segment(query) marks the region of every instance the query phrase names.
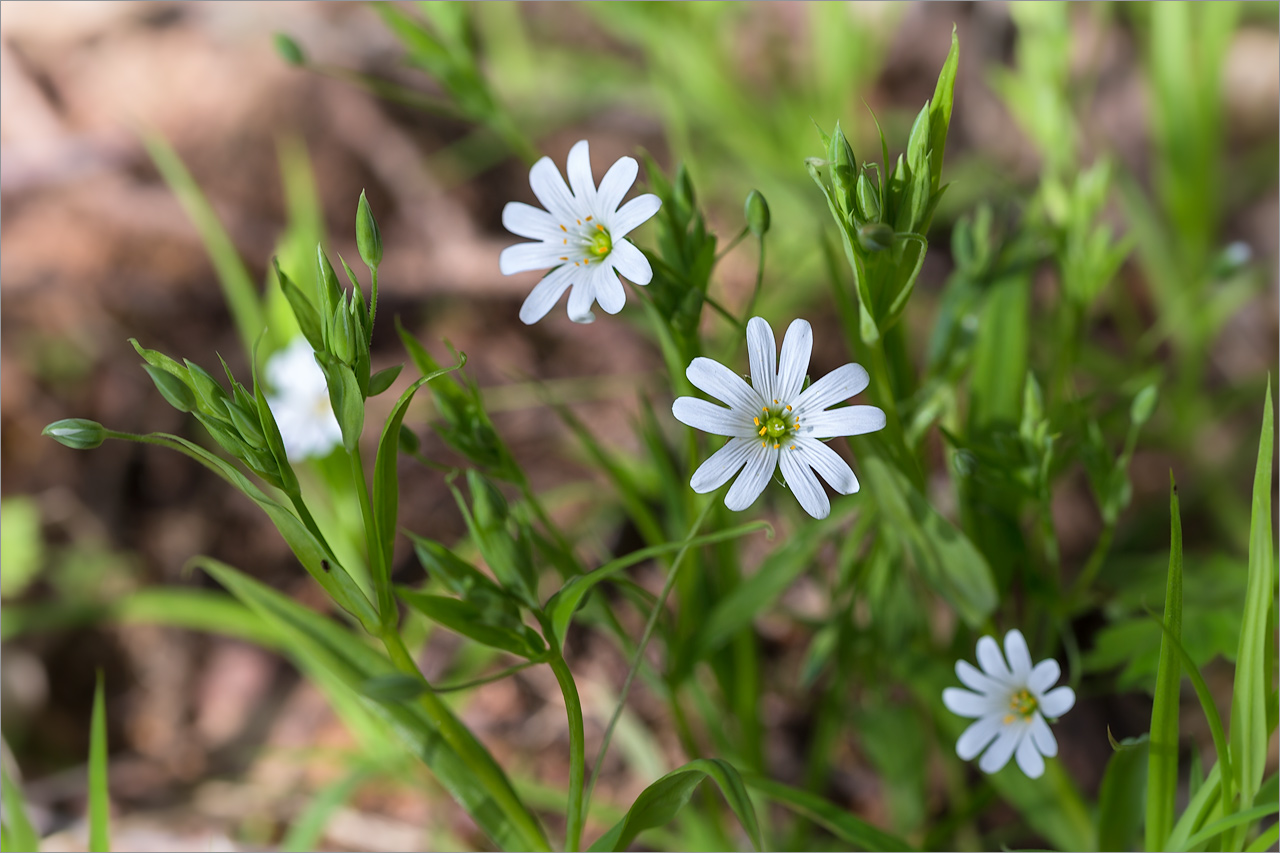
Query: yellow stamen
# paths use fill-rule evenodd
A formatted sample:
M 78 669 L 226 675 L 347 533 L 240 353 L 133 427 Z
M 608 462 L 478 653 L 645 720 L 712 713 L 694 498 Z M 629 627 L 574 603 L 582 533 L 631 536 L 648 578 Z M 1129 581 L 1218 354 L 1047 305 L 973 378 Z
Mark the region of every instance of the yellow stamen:
M 767 430 L 767 427 L 761 427 L 757 435 L 764 436 Z
M 582 221 L 583 220 L 580 219 L 576 220 L 578 225 L 582 225 Z
M 756 418 L 753 418 L 755 425 L 759 426 L 760 422 L 758 417 L 754 417 Z
M 561 230 L 566 232 L 567 234 L 567 229 L 565 225 L 561 224 L 558 226 L 562 229 Z
M 778 444 L 780 443 L 775 443 L 774 445 L 774 449 L 778 449 L 780 445 Z
M 604 231 L 605 230 L 602 224 L 597 223 L 595 227 L 600 231 Z
M 587 223 L 588 222 L 592 221 L 593 217 L 594 216 L 589 216 L 587 217 L 586 218 Z
M 762 407 L 762 412 L 763 412 L 767 415 L 769 411 L 767 407 Z
M 567 261 L 570 259 L 566 256 L 560 256 L 560 258 L 559 259 L 563 261 Z
M 795 445 L 791 445 L 789 449 L 791 450 L 795 450 L 796 448 L 796 446 Z
M 767 440 L 766 440 L 762 442 L 762 448 L 767 448 Z
M 1004 717 L 1003 722 L 1006 726 L 1010 724 L 1014 721 L 1014 715 L 1009 714 Z
M 791 405 L 787 405 L 786 408 L 787 411 L 792 411 L 792 407 Z
M 773 402 L 775 405 L 779 403 L 778 399 L 774 398 Z

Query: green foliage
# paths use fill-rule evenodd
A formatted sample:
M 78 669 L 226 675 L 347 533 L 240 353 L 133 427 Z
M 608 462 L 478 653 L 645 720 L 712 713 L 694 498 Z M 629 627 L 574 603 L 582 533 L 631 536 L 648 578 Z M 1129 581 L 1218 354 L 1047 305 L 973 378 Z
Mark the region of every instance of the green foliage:
M 1173 826 L 1177 782 L 1181 660 L 1177 652 L 1182 626 L 1182 536 L 1177 489 L 1171 473 L 1171 546 L 1163 623 L 1169 632 L 1162 641 L 1148 747 L 1147 805 L 1145 831 L 1145 848 L 1150 851 L 1163 849 Z
M 105 853 L 111 849 L 109 837 L 109 804 L 107 749 L 107 737 L 103 674 L 99 671 L 94 695 L 90 737 L 90 752 L 88 765 L 89 831 L 89 850 L 95 853 Z

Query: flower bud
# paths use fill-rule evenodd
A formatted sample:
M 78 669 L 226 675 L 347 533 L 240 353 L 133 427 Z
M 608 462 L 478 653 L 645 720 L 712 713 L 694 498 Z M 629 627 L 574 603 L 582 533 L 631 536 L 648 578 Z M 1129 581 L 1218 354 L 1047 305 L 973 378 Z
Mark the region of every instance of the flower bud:
M 856 197 L 858 208 L 864 220 L 871 222 L 879 221 L 880 215 L 879 195 L 865 171 L 858 175 L 856 187 Z
M 1134 426 L 1139 427 L 1146 423 L 1153 413 L 1158 402 L 1158 388 L 1154 383 L 1143 388 L 1135 397 L 1131 405 L 1130 417 Z
M 678 164 L 674 184 L 675 203 L 679 210 L 687 213 L 692 212 L 696 204 L 696 195 L 691 178 L 684 163 Z
M 762 238 L 769 230 L 771 219 L 769 207 L 763 195 L 758 190 L 752 189 L 746 199 L 744 213 L 749 230 L 757 239 Z
M 364 191 L 362 190 L 358 204 L 356 223 L 356 237 L 359 253 L 362 259 L 368 267 L 375 268 L 380 265 L 383 255 L 382 242 L 377 224 L 372 214 Z
M 336 277 L 336 273 L 323 250 L 322 246 L 317 244 L 317 253 L 318 291 L 320 295 L 320 312 L 321 318 L 330 316 L 341 298 L 341 288 Z
M 344 298 L 336 306 L 331 319 L 329 334 L 329 344 L 330 352 L 342 362 L 349 365 L 354 362 L 356 349 L 355 344 L 355 329 L 349 304 Z
M 50 437 L 62 444 L 73 449 L 92 449 L 101 445 L 106 437 L 106 430 L 102 425 L 92 420 L 74 418 L 55 421 L 44 428 L 42 434 Z
M 230 420 L 245 443 L 258 450 L 265 449 L 267 445 L 265 437 L 261 429 L 259 420 L 256 412 L 249 414 L 236 405 L 229 405 L 227 409 Z

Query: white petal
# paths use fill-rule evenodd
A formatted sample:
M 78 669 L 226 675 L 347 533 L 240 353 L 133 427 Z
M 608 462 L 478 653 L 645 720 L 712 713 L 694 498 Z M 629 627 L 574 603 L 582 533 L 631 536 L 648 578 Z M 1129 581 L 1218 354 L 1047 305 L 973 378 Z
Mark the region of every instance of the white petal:
M 1039 712 L 1035 712 L 1032 717 L 1030 732 L 1030 738 L 1034 740 L 1037 749 L 1046 757 L 1055 757 L 1058 753 L 1058 744 L 1052 732 L 1044 718 Z
M 532 290 L 520 309 L 519 318 L 526 324 L 536 323 L 548 314 L 564 292 L 573 282 L 575 268 L 568 264 L 564 264 L 546 275 Z
M 826 518 L 830 512 L 830 502 L 825 492 L 815 476 L 798 451 L 783 447 L 780 451 L 780 465 L 785 481 L 805 511 L 816 519 Z
M 957 741 L 956 748 L 957 755 L 964 761 L 973 760 L 1000 732 L 1002 728 L 1002 713 L 994 713 L 980 718 L 966 729 Z
M 686 371 L 686 376 L 694 386 L 708 394 L 726 403 L 732 408 L 744 412 L 750 412 L 754 415 L 761 409 L 760 398 L 742 378 L 720 363 L 705 357 L 697 357 L 690 364 Z
M 812 349 L 812 330 L 810 324 L 802 319 L 797 319 L 790 324 L 784 337 L 778 365 L 777 380 L 774 385 L 774 394 L 785 403 L 791 403 L 800 391 L 807 373 Z
M 859 490 L 858 480 L 846 462 L 833 450 L 822 442 L 806 437 L 795 437 L 793 441 L 804 462 L 811 467 L 839 494 L 853 494 Z
M 1006 635 L 1004 644 L 1007 658 L 1014 681 L 1021 684 L 1027 684 L 1032 670 L 1032 661 L 1028 646 L 1024 636 L 1018 629 L 1011 629 Z
M 618 314 L 625 305 L 626 297 L 625 288 L 615 273 L 612 267 L 607 264 L 597 266 L 591 276 L 594 295 L 600 306 L 607 314 Z
M 570 150 L 567 160 L 567 172 L 570 186 L 577 202 L 577 210 L 581 211 L 585 210 L 592 214 L 596 212 L 595 208 L 596 190 L 590 163 L 589 144 L 587 140 L 580 140 Z
M 756 439 L 756 426 L 741 413 L 715 405 L 707 401 L 692 397 L 679 397 L 673 404 L 672 412 L 676 419 L 687 425 L 711 434 Z
M 956 672 L 962 683 L 978 693 L 989 694 L 1002 694 L 1007 690 L 1005 686 L 984 674 L 966 661 L 961 660 L 956 663 Z
M 1060 667 L 1056 660 L 1050 658 L 1039 663 L 1033 668 L 1027 680 L 1027 688 L 1037 695 L 1043 694 L 1057 682 L 1060 676 Z
M 611 238 L 615 241 L 623 237 L 652 217 L 661 206 L 661 201 L 655 194 L 645 194 L 632 199 L 614 213 L 605 212 L 606 224 L 610 232 Z
M 942 697 L 944 704 L 951 712 L 964 717 L 977 718 L 994 713 L 998 710 L 990 697 L 958 688 L 951 687 L 944 690 Z
M 532 270 L 546 269 L 566 263 L 559 259 L 565 254 L 561 247 L 549 242 L 539 242 L 537 243 L 520 243 L 505 248 L 500 255 L 500 270 L 504 276 Z
M 1059 718 L 1073 707 L 1075 702 L 1075 694 L 1071 687 L 1063 686 L 1050 691 L 1042 696 L 1039 701 L 1039 709 L 1047 718 Z
M 752 440 L 748 440 L 753 446 L 744 469 L 726 494 L 725 505 L 730 509 L 736 511 L 744 510 L 751 506 L 763 491 L 777 467 L 778 451 L 770 446 L 763 447 Z
M 777 350 L 774 336 L 770 325 L 761 317 L 754 317 L 749 320 L 746 333 L 752 385 L 766 403 L 774 402 L 773 384 L 776 374 L 775 362 Z
M 612 250 L 606 260 L 610 264 L 624 277 L 639 285 L 647 285 L 652 279 L 653 275 L 651 265 L 642 252 L 629 241 L 624 239 L 614 241 Z
M 886 421 L 885 413 L 879 407 L 857 405 L 803 415 L 800 429 L 803 434 L 816 438 L 828 438 L 842 436 L 853 436 L 873 432 L 884 428 Z
M 707 493 L 719 488 L 725 483 L 745 465 L 753 450 L 759 447 L 758 443 L 753 439 L 733 438 L 701 464 L 692 477 L 690 484 L 694 491 L 700 494 Z
M 1000 732 L 992 745 L 984 754 L 979 763 L 980 769 L 989 774 L 997 772 L 1005 766 L 1013 755 L 1026 732 L 1026 726 L 1016 721 L 1006 726 L 1002 726 Z
M 840 367 L 815 382 L 801 394 L 793 405 L 798 412 L 815 413 L 855 395 L 865 389 L 869 382 L 867 371 L 858 364 L 850 363 Z
M 503 226 L 509 231 L 520 236 L 537 240 L 549 240 L 556 239 L 556 235 L 561 233 L 555 218 L 545 211 L 521 202 L 509 202 L 503 209 L 502 218 Z
M 631 157 L 625 156 L 614 163 L 602 178 L 597 193 L 597 209 L 606 217 L 616 211 L 623 198 L 633 184 L 638 172 L 637 161 Z
M 566 224 L 580 217 L 579 208 L 553 161 L 548 157 L 543 157 L 535 163 L 530 172 L 530 185 L 535 195 L 543 206 L 559 224 Z
M 1031 736 L 1027 735 L 1022 737 L 1017 746 L 1015 754 L 1018 767 L 1031 779 L 1036 779 L 1043 775 L 1045 763 Z
M 580 323 L 589 323 L 595 321 L 591 308 L 596 299 L 595 282 L 594 276 L 589 272 L 585 272 L 576 282 L 570 293 L 568 301 L 568 315 L 573 322 Z
M 994 638 L 988 635 L 980 638 L 977 644 L 977 656 L 979 664 L 984 672 L 990 677 L 999 681 L 1006 685 L 1011 684 L 1011 676 L 999 647 Z

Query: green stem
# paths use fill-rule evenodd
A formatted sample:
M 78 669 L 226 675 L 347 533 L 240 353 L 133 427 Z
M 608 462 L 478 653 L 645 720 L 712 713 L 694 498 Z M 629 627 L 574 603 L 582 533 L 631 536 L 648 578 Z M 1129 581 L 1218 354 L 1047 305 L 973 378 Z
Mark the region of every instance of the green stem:
M 505 679 L 525 669 L 542 662 L 541 660 L 529 660 L 517 665 L 506 668 L 490 675 L 455 684 L 440 686 L 435 686 L 431 688 L 434 693 L 441 694 L 463 691 Z
M 714 298 L 708 294 L 703 296 L 705 302 L 725 319 L 737 328 L 741 330 L 745 330 L 745 324 L 736 317 L 726 308 Z
M 744 225 L 740 232 L 731 240 L 729 244 L 716 255 L 714 260 L 713 265 L 717 264 L 743 240 L 749 232 L 749 227 Z
M 550 666 L 557 679 L 565 701 L 569 729 L 570 753 L 569 798 L 566 813 L 566 851 L 577 851 L 580 846 L 585 813 L 584 792 L 585 770 L 585 739 L 584 722 L 581 701 L 572 675 L 561 653 L 557 651 L 550 661 Z
M 376 319 L 376 314 L 378 299 L 378 268 L 370 265 L 371 279 L 370 314 L 369 343 L 372 344 L 373 330 Z
M 321 545 L 332 559 L 337 562 L 333 551 L 299 493 L 288 495 L 300 519 L 311 534 Z
M 688 549 L 688 541 L 695 537 L 702 524 L 714 505 L 714 499 L 708 501 L 690 529 L 685 545 L 677 553 L 654 608 L 649 616 L 614 710 L 605 731 L 601 746 L 597 754 L 582 807 L 585 814 L 602 767 L 613 732 L 619 720 L 632 684 L 643 662 L 644 653 L 669 594 L 674 584 Z
M 763 237 L 758 240 L 759 248 L 756 277 L 752 295 L 747 305 L 747 309 L 744 315 L 744 319 L 743 326 L 753 315 L 755 306 L 762 288 L 763 277 L 765 261 L 765 243 Z
M 375 587 L 375 597 L 379 604 L 379 617 L 384 625 L 391 629 L 394 625 L 395 617 L 394 607 L 387 613 L 381 605 L 385 595 L 384 590 L 390 586 L 389 568 L 384 561 L 374 522 L 372 507 L 361 457 L 358 448 L 348 454 L 350 458 L 354 483 L 359 500 L 371 574 Z
M 924 475 L 918 460 L 907 445 L 894 394 L 894 385 L 888 366 L 882 340 L 867 348 L 870 379 L 870 391 L 872 398 L 885 413 L 887 422 L 882 434 L 886 436 L 890 454 L 902 472 L 907 475 L 918 489 L 924 491 Z

